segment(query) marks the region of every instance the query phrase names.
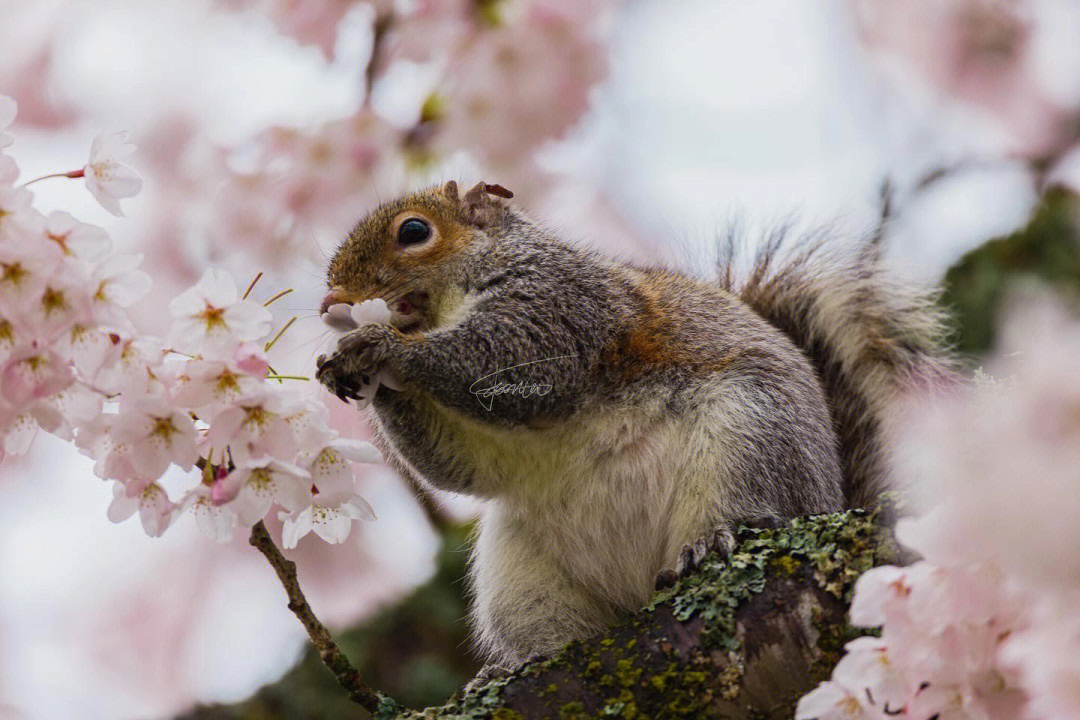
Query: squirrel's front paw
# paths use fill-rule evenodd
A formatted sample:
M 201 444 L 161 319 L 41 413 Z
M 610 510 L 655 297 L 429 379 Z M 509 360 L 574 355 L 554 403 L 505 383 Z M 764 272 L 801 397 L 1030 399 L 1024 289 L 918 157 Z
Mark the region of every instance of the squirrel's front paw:
M 353 330 L 340 339 L 334 352 L 329 356 L 320 356 L 316 362 L 317 366 L 316 379 L 341 400 L 358 399 L 361 388 L 369 384 L 374 376 L 383 369 L 391 354 L 393 346 L 397 339 L 397 331 L 388 325 L 371 324 Z

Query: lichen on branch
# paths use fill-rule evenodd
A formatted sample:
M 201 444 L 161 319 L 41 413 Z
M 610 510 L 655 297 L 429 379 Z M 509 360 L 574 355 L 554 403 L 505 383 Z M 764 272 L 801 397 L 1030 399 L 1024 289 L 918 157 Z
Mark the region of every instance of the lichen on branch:
M 711 554 L 699 571 L 656 595 L 646 608 L 600 636 L 571 644 L 550 658 L 528 664 L 513 674 L 456 696 L 447 705 L 419 712 L 388 709 L 376 718 L 489 718 L 507 720 L 515 718 L 791 718 L 797 699 L 828 677 L 847 640 L 864 632 L 848 626 L 845 613 L 856 578 L 869 567 L 897 561 L 901 555 L 885 520 L 893 512 L 891 503 L 870 512 L 856 511 L 798 519 L 786 527 L 773 530 L 741 529 L 736 547 L 726 560 Z

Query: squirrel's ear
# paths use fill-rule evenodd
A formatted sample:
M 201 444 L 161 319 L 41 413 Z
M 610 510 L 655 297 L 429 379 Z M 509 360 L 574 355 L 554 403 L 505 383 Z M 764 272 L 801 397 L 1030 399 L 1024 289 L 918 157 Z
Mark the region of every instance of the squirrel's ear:
M 442 191 L 445 197 L 449 200 L 455 202 L 459 201 L 458 186 L 457 181 L 451 180 L 444 184 Z
M 511 199 L 514 193 L 500 185 L 480 182 L 469 190 L 461 200 L 466 216 L 470 222 L 482 227 L 493 224 L 499 217 L 505 209 L 505 204 L 496 198 Z

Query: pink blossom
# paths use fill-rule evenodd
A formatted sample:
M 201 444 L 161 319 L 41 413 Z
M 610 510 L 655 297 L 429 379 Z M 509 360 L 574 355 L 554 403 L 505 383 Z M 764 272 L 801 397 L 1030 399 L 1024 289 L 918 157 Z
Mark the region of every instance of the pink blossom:
M 165 490 L 155 483 L 150 483 L 141 488 L 117 482 L 113 488 L 114 496 L 108 510 L 108 518 L 113 522 L 122 522 L 137 512 L 146 533 L 152 537 L 159 537 L 171 525 L 177 514 L 178 507 L 170 501 Z
M 204 485 L 198 485 L 186 494 L 184 507 L 189 508 L 200 530 L 208 536 L 220 543 L 229 542 L 234 536 L 238 521 L 236 512 L 229 507 L 220 505 L 213 500 L 212 489 Z
M 869 571 L 857 581 L 851 609 L 852 624 L 881 627 L 881 638 L 852 642 L 831 681 L 868 708 L 870 701 L 879 710 L 887 697 L 890 709 L 914 717 L 1011 719 L 1073 717 L 1080 711 L 1080 625 L 1075 621 L 1080 592 L 1080 561 L 1072 550 L 1080 545 L 1075 518 L 1080 512 L 1080 413 L 1080 323 L 1058 308 L 1036 300 L 1013 314 L 1003 328 L 998 355 L 989 366 L 991 374 L 1007 381 L 982 378 L 944 397 L 916 397 L 899 409 L 890 429 L 897 476 L 914 493 L 916 514 L 897 522 L 896 538 L 926 558 L 906 568 L 886 567 Z M 814 700 L 837 696 L 832 690 L 820 690 Z
M 240 525 L 250 527 L 267 515 L 272 504 L 276 503 L 290 511 L 295 511 L 305 506 L 310 501 L 310 473 L 294 465 L 270 458 L 244 461 L 219 482 L 222 492 L 217 504 L 224 505 L 236 514 Z
M 118 199 L 132 197 L 138 194 L 142 187 L 142 180 L 132 168 L 119 162 L 119 158 L 132 154 L 135 148 L 134 144 L 127 142 L 128 133 L 122 132 L 105 136 L 100 133 L 93 140 L 88 163 L 84 166 L 83 171 L 87 188 L 104 208 L 113 215 L 123 216 Z
M 230 360 L 207 360 L 195 359 L 178 363 L 174 370 L 173 398 L 180 406 L 191 408 L 209 416 L 239 400 L 243 396 L 256 393 L 262 385 L 265 369 L 262 376 L 255 377 L 245 372 L 238 361 Z
M 110 334 L 88 323 L 74 322 L 68 331 L 58 339 L 54 346 L 62 356 L 69 358 L 78 375 L 85 381 L 92 382 L 109 359 L 115 358 L 115 345 Z
M 1013 146 L 1020 152 L 1034 156 L 1047 153 L 1067 135 L 1071 108 L 1063 107 L 1044 87 L 1038 62 L 1048 30 L 1037 19 L 1037 3 L 978 0 L 915 0 L 897 3 L 886 0 L 853 0 L 860 30 L 867 45 L 889 62 L 901 61 L 950 98 L 991 112 L 1011 133 Z
M 110 413 L 101 415 L 83 425 L 76 436 L 76 445 L 82 453 L 95 459 L 94 472 L 98 477 L 126 481 L 137 478 L 138 474 L 132 461 L 133 450 L 132 446 L 114 437 L 112 431 L 118 419 L 118 415 Z
M 71 368 L 59 355 L 48 348 L 31 345 L 17 351 L 10 357 L 0 373 L 2 380 L 2 392 L 5 398 L 16 405 L 49 397 L 68 387 L 75 379 Z
M 146 296 L 150 290 L 152 283 L 149 275 L 138 269 L 144 257 L 140 254 L 126 255 L 114 254 L 95 266 L 91 276 L 91 285 L 93 292 L 90 298 L 92 305 L 92 311 L 101 322 L 115 325 L 123 323 L 124 315 L 118 310 L 130 307 Z
M 104 259 L 111 249 L 111 241 L 103 229 L 89 224 L 79 222 L 68 213 L 56 210 L 47 217 L 44 230 L 46 237 L 57 245 L 63 254 L 75 257 L 86 262 L 94 262 Z
M 345 541 L 350 533 L 353 520 L 375 521 L 375 515 L 369 504 L 359 495 L 354 493 L 325 496 L 320 493 L 315 496 L 311 503 L 298 512 L 279 514 L 283 524 L 283 543 L 286 549 L 295 548 L 301 538 L 313 531 L 326 542 L 333 544 L 339 544 Z
M 91 301 L 86 280 L 76 272 L 67 268 L 63 268 L 58 272 L 54 272 L 48 280 L 36 302 L 27 306 L 25 318 L 28 327 L 39 340 L 53 342 L 62 337 L 68 329 L 78 322 L 87 320 L 91 305 Z
M 242 462 L 249 459 L 267 456 L 282 458 L 293 458 L 298 449 L 297 438 L 288 420 L 289 416 L 303 409 L 294 398 L 289 398 L 262 387 L 251 395 L 243 397 L 222 410 L 211 419 L 209 429 L 203 441 L 204 448 L 221 450 L 228 447 L 236 461 Z
M 0 310 L 25 329 L 31 325 L 25 318 L 26 309 L 37 306 L 41 300 L 47 283 L 54 278 L 61 263 L 61 256 L 52 249 L 41 243 L 33 242 L 37 238 L 20 228 L 10 230 L 10 242 L 0 242 Z M 3 217 L 3 207 L 0 203 L 0 221 Z
M 19 175 L 19 169 L 17 164 L 12 157 L 0 153 L 0 187 L 9 186 L 15 182 Z
M 113 394 L 119 394 L 123 389 L 130 397 L 152 396 L 161 395 L 163 390 L 154 370 L 165 353 L 156 339 L 144 336 L 123 336 L 119 334 L 109 334 L 111 346 L 107 352 L 107 357 L 92 381 L 104 391 Z
M 800 699 L 795 712 L 795 720 L 870 720 L 876 716 L 867 711 L 855 696 L 836 682 L 827 681 L 820 684 L 817 688 Z
M 9 184 L 0 184 L 0 231 L 16 232 L 18 224 L 29 210 L 33 199 L 32 193 L 27 189 L 13 187 Z M 3 172 L 10 174 L 10 167 Z
M 205 352 L 215 356 L 232 352 L 238 344 L 262 338 L 268 333 L 272 316 L 267 309 L 252 301 L 241 299 L 234 280 L 225 272 L 209 269 L 195 286 L 177 296 L 169 303 L 169 310 L 175 319 L 169 341 L 179 349 L 198 354 Z
M 301 453 L 297 462 L 310 473 L 312 482 L 321 494 L 328 496 L 346 495 L 355 491 L 354 472 L 349 462 L 376 464 L 383 462 L 381 455 L 375 447 L 364 441 L 339 438 L 332 441 L 320 450 L 312 453 Z
M 135 470 L 141 477 L 159 478 L 172 463 L 186 470 L 190 470 L 198 458 L 196 447 L 196 431 L 190 415 L 171 407 L 159 398 L 140 398 L 122 404 L 113 432 L 117 441 L 129 445 L 132 449 L 131 460 Z

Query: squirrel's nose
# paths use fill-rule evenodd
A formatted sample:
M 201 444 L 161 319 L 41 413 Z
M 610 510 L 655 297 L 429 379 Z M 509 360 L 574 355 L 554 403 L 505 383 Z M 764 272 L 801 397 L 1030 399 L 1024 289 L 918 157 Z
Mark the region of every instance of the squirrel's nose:
M 321 314 L 325 314 L 331 305 L 343 303 L 347 303 L 348 301 L 339 291 L 330 291 L 323 299 L 321 305 Z

